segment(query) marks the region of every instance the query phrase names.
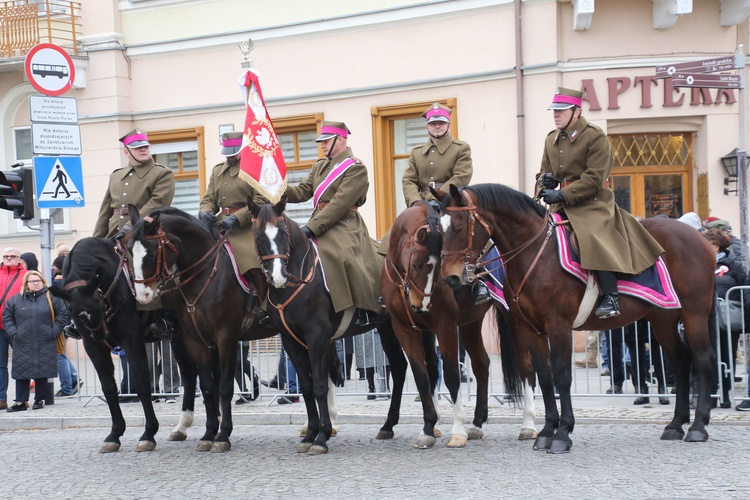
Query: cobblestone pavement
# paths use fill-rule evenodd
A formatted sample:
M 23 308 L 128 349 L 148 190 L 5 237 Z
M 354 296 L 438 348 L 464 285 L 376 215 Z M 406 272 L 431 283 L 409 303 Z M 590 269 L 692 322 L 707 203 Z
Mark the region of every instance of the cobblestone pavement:
M 674 407 L 633 407 L 632 396 L 625 398 L 575 398 L 577 422 L 571 454 L 554 456 L 532 450 L 531 442 L 518 442 L 521 412 L 492 399 L 484 440 L 470 442 L 465 449 L 446 448 L 450 426 L 441 424 L 444 435 L 432 450 L 415 450 L 410 446 L 421 430 L 421 406 L 410 398 L 405 399 L 395 439 L 381 442 L 374 438 L 387 413 L 388 401 L 367 401 L 363 396 L 339 398 L 338 436 L 331 438 L 329 455 L 313 457 L 296 453 L 297 433 L 305 419 L 303 404 L 278 405 L 271 399 L 234 407 L 235 425 L 231 451 L 225 454 L 198 453 L 194 447 L 204 422 L 202 408 L 196 412 L 196 422 L 186 442 L 167 442 L 170 427 L 178 422 L 179 404 L 155 403 L 161 425 L 154 453 L 134 452 L 143 422 L 139 403 L 122 405 L 129 424 L 119 452 L 102 456 L 97 450 L 108 431 L 109 419 L 106 406 L 99 400 L 60 399 L 42 410 L 11 414 L 0 411 L 0 448 L 3 458 L 2 491 L 5 498 L 85 499 L 116 498 L 236 498 L 250 496 L 265 498 L 461 498 L 749 498 L 750 478 L 747 473 L 750 415 L 732 410 L 714 410 L 708 443 L 663 442 L 658 439 Z M 542 403 L 537 398 L 537 427 L 541 427 Z M 448 403 L 440 400 L 441 413 L 450 415 Z

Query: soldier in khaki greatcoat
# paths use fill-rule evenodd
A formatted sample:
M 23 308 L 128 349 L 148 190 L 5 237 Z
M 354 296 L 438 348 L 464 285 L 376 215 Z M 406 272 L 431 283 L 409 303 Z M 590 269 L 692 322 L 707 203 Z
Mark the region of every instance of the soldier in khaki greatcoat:
M 473 174 L 473 165 L 469 143 L 454 139 L 449 130 L 452 109 L 435 102 L 420 115 L 425 118 L 429 138 L 424 144 L 414 147 L 411 152 L 407 168 L 402 176 L 402 186 L 407 208 L 422 200 L 434 200 L 429 187 L 448 192 L 451 185 L 461 188 L 468 186 Z M 472 295 L 476 305 L 489 301 L 490 296 L 486 286 L 482 279 L 477 277 L 472 284 Z M 388 250 L 381 243 L 381 253 Z
M 115 170 L 110 176 L 108 188 L 104 196 L 97 221 L 92 235 L 99 238 L 112 237 L 129 230 L 130 217 L 128 211 L 128 204 L 136 205 L 142 217 L 154 210 L 172 205 L 175 189 L 175 183 L 173 171 L 153 161 L 147 135 L 137 128 L 122 136 L 119 140 L 123 145 L 123 152 L 128 161 L 128 165 Z M 138 304 L 138 310 L 148 310 L 159 311 L 148 329 L 157 339 L 171 339 L 173 316 L 173 311 L 161 311 L 161 301 L 158 297 L 147 305 Z M 65 330 L 71 338 L 77 336 L 72 322 Z
M 358 210 L 365 202 L 369 183 L 366 168 L 346 144 L 350 131 L 344 123 L 324 121 L 321 128 L 321 135 L 316 139 L 326 156 L 315 163 L 306 179 L 296 186 L 287 187 L 286 194 L 290 203 L 303 202 L 313 198 L 315 206 L 312 216 L 303 229 L 310 238 L 316 238 L 335 311 L 340 312 L 353 306 L 358 309 L 355 320 L 358 325 L 366 325 L 380 321 L 379 313 L 381 308 L 377 301 L 382 263 L 378 258 L 366 225 Z
M 546 137 L 540 171 L 536 179 L 542 189 L 538 196 L 551 206 L 551 211 L 562 213 L 568 220 L 579 241 L 581 266 L 595 272 L 603 297 L 594 314 L 603 319 L 620 315 L 615 273 L 637 274 L 654 264 L 664 250 L 635 218 L 616 204 L 608 179 L 614 160 L 609 140 L 601 128 L 591 124 L 581 115 L 582 92 L 559 87 L 548 110 L 553 110 L 556 128 Z

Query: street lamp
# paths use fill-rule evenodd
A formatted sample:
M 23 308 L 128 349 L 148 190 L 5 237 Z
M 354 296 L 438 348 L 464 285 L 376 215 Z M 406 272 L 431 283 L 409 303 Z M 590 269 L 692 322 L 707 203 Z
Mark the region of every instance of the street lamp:
M 721 158 L 722 163 L 727 173 L 728 177 L 724 177 L 724 185 L 728 186 L 730 182 L 736 183 L 738 180 L 738 165 L 740 156 L 740 152 L 739 148 L 734 148 L 732 151 Z M 724 193 L 725 195 L 729 195 L 729 193 L 737 193 L 738 189 L 732 190 L 725 188 Z

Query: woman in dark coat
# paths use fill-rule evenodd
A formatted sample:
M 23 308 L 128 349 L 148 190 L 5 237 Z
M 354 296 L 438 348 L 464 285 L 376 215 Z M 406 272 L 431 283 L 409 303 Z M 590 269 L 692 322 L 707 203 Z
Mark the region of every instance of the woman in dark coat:
M 71 320 L 63 301 L 48 292 L 46 280 L 39 271 L 29 271 L 24 277 L 20 294 L 12 296 L 8 301 L 3 312 L 3 324 L 7 333 L 14 341 L 11 377 L 16 380 L 16 403 L 7 410 L 13 412 L 27 410 L 30 391 L 30 381 L 34 378 L 36 386 L 34 409 L 44 408 L 44 400 L 46 396 L 48 379 L 57 377 L 57 363 L 56 340 L 65 325 Z
M 715 289 L 717 296 L 723 299 L 730 288 L 744 285 L 747 277 L 747 272 L 739 258 L 735 259 L 734 255 L 730 252 L 730 240 L 724 232 L 718 229 L 709 229 L 703 233 L 716 252 Z M 728 367 L 731 360 L 736 359 L 739 340 L 741 330 L 731 331 L 731 351 L 726 330 L 720 328 L 720 362 Z M 730 408 L 729 390 L 733 381 L 733 374 L 728 374 L 722 369 L 723 402 L 721 404 L 721 408 Z M 739 300 L 739 292 L 729 296 L 734 300 Z

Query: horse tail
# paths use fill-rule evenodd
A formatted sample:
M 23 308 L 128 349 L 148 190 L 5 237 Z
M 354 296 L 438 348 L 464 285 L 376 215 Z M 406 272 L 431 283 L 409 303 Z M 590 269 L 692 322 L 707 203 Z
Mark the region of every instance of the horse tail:
M 504 384 L 510 400 L 514 403 L 518 403 L 522 401 L 523 397 L 524 385 L 519 373 L 514 336 L 513 331 L 506 317 L 506 313 L 498 303 L 494 303 L 493 307 L 498 337 Z

